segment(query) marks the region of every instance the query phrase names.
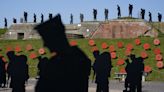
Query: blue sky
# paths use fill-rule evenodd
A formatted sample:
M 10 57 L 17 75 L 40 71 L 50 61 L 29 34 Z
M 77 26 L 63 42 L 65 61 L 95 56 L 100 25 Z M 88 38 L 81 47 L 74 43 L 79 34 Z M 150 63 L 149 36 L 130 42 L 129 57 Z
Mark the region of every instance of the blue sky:
M 33 21 L 33 14 L 36 13 L 37 17 L 37 21 L 40 22 L 40 17 L 43 12 L 45 20 L 46 19 L 48 19 L 48 13 L 53 13 L 53 15 L 60 13 L 62 17 L 63 22 L 66 24 L 68 24 L 70 20 L 70 14 L 72 13 L 74 16 L 74 23 L 79 23 L 80 19 L 79 18 L 79 14 L 82 13 L 84 14 L 84 20 L 92 20 L 93 18 L 92 13 L 92 9 L 94 8 L 98 10 L 98 20 L 104 20 L 104 8 L 110 9 L 109 10 L 109 19 L 113 19 L 117 17 L 117 4 L 120 5 L 121 9 L 121 12 L 122 16 L 128 16 L 128 6 L 129 4 L 133 4 L 134 7 L 133 12 L 133 16 L 137 18 L 141 8 L 147 9 L 146 10 L 146 18 L 148 21 L 148 14 L 149 10 L 151 13 L 152 11 L 153 21 L 157 21 L 158 12 L 164 14 L 164 8 L 163 3 L 164 5 L 164 0 L 1 0 L 0 7 L 0 27 L 4 27 L 4 18 L 5 16 L 8 20 L 8 26 L 12 23 L 12 19 L 13 17 L 17 18 L 18 23 L 19 22 L 21 16 L 23 19 L 23 12 L 26 11 L 28 12 L 28 21 L 31 22 Z M 164 19 L 163 17 L 162 22 Z

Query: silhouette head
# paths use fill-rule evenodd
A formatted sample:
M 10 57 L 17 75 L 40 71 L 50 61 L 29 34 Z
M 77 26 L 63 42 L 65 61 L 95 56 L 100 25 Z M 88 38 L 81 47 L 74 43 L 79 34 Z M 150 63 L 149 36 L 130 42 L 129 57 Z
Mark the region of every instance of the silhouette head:
M 48 47 L 51 52 L 55 52 L 53 51 L 59 52 L 65 50 L 68 46 L 69 48 L 69 44 L 66 37 L 65 32 L 65 28 L 61 20 L 61 18 L 60 14 L 58 14 L 53 18 L 48 20 L 36 26 L 34 29 L 36 29 L 41 36 L 44 42 L 44 46 Z

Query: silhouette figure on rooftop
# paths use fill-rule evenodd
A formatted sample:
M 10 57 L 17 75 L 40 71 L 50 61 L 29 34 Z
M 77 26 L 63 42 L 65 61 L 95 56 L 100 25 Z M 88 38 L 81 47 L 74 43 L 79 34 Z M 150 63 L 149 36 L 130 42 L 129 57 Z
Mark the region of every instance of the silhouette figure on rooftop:
M 145 9 L 142 9 L 141 7 L 141 18 L 144 19 L 145 19 Z
M 118 17 L 118 19 L 121 18 L 121 10 L 119 5 L 117 5 Z
M 24 12 L 24 19 L 25 23 L 27 23 L 27 19 L 28 13 L 26 12 Z
M 3 58 L 1 55 L 0 60 L 0 87 L 6 87 L 6 69 L 5 68 L 6 62 L 4 62 L 2 58 Z
M 36 23 L 36 14 L 34 12 L 34 17 L 33 15 L 34 21 L 32 22 Z
M 52 19 L 53 16 L 52 13 L 49 13 L 49 19 Z
M 97 9 L 93 9 L 93 14 L 94 20 L 97 20 Z
M 109 81 L 108 79 L 110 76 L 110 72 L 112 67 L 111 62 L 111 57 L 109 53 L 107 52 L 103 52 L 102 54 L 98 55 L 98 54 L 95 56 L 96 58 L 95 62 L 93 66 L 96 74 L 96 81 L 95 81 L 97 85 L 97 87 L 96 92 L 109 92 L 109 87 L 108 83 L 109 85 Z
M 13 23 L 17 23 L 17 21 L 14 17 L 13 19 Z
M 4 18 L 4 28 L 7 28 L 7 18 Z
M 161 22 L 162 18 L 162 14 L 160 13 L 158 13 L 158 21 Z
M 44 21 L 44 16 L 45 15 L 41 14 L 41 23 L 45 22 Z
M 150 11 L 149 14 L 149 22 L 152 22 L 152 15 Z
M 43 40 L 44 44 L 50 51 L 53 55 L 52 56 L 45 65 L 44 71 L 40 71 L 44 75 L 40 76 L 40 77 L 35 88 L 35 92 L 80 92 L 88 92 L 88 81 L 90 73 L 91 63 L 90 59 L 76 46 L 70 46 L 65 33 L 65 28 L 61 20 L 61 16 L 58 14 L 53 18 L 35 27 L 35 28 L 41 36 Z
M 81 12 L 80 14 L 80 22 L 83 22 L 84 18 L 84 16 Z
M 70 18 L 70 24 L 73 24 L 73 15 L 71 13 Z
M 106 9 L 104 10 L 105 20 L 108 20 L 108 13 L 109 13 L 108 9 Z
M 131 4 L 129 4 L 129 17 L 132 17 L 133 5 Z

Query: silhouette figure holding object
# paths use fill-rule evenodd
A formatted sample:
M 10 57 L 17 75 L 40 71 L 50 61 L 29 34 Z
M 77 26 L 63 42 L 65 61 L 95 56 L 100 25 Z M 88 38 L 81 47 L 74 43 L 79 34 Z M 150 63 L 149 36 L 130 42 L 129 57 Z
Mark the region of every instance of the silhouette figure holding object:
M 158 21 L 161 22 L 162 18 L 162 14 L 158 13 Z
M 150 11 L 149 14 L 149 22 L 152 22 L 152 15 Z
M 24 20 L 26 24 L 27 22 L 27 16 L 28 16 L 27 12 L 24 12 Z
M 142 9 L 141 7 L 141 18 L 144 19 L 145 19 L 145 9 Z
M 73 24 L 73 15 L 71 13 L 70 18 L 70 24 Z
M 129 4 L 129 17 L 133 17 L 132 16 L 133 5 Z
M 117 5 L 118 15 L 118 19 L 121 18 L 121 10 L 119 5 Z
M 109 13 L 108 9 L 106 9 L 104 10 L 105 20 L 108 20 L 108 13 Z
M 88 92 L 88 81 L 90 73 L 91 63 L 90 59 L 76 46 L 70 46 L 65 33 L 65 28 L 61 20 L 61 16 L 58 14 L 53 18 L 40 24 L 37 26 L 35 28 L 41 36 L 43 40 L 45 46 L 49 49 L 51 53 L 55 53 L 55 55 L 54 55 L 49 59 L 48 60 L 47 64 L 43 65 L 45 66 L 44 71 L 40 71 L 40 72 L 44 72 L 42 76 L 40 76 L 40 77 L 35 88 L 35 92 L 80 92 Z
M 93 14 L 94 20 L 97 20 L 97 9 L 93 9 Z
M 4 28 L 7 28 L 7 20 L 8 19 L 4 18 Z

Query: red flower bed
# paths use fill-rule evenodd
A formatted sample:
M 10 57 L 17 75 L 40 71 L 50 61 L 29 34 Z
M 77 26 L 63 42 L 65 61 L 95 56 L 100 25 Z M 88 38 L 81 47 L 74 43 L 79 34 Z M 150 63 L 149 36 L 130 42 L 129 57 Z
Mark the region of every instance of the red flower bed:
M 138 37 L 136 40 L 135 38 L 135 43 L 136 45 L 140 45 L 141 43 L 140 39 Z
M 141 52 L 141 57 L 145 59 L 146 58 L 148 57 L 147 53 L 144 51 Z
M 95 46 L 95 44 L 94 40 L 90 39 L 88 43 L 90 46 Z
M 116 53 L 117 52 L 112 52 L 110 53 L 111 55 L 112 60 L 113 59 L 117 58 Z
M 143 47 L 145 50 L 149 50 L 150 48 L 150 44 L 146 43 L 143 45 Z
M 44 48 L 40 48 L 38 51 L 39 54 L 42 55 L 46 53 Z
M 148 73 L 152 71 L 152 68 L 149 66 L 147 64 L 144 68 L 144 70 L 147 74 Z
M 162 61 L 158 61 L 160 62 L 157 62 L 156 66 L 159 68 L 163 68 L 164 66 L 163 62 Z
M 117 44 L 118 48 L 123 48 L 123 42 L 118 42 Z
M 123 65 L 125 63 L 124 59 L 118 59 L 117 64 L 118 65 Z
M 129 56 L 131 54 L 131 50 L 126 50 L 125 53 L 126 56 Z
M 103 42 L 101 45 L 102 49 L 107 49 L 108 47 L 107 43 Z
M 31 43 L 30 45 L 29 43 L 26 47 L 27 52 L 28 51 L 33 50 Z
M 110 45 L 109 48 L 110 52 L 112 52 L 116 51 L 114 45 Z
M 70 45 L 73 46 L 77 46 L 77 41 L 73 40 L 71 42 L 70 40 Z
M 155 58 L 158 62 L 159 61 L 163 59 L 163 58 L 161 54 L 157 54 Z
M 161 52 L 160 48 L 155 48 L 154 50 L 154 54 L 157 54 L 155 55 L 160 54 L 161 54 Z
M 120 70 L 120 73 L 126 73 L 126 71 L 124 67 L 123 66 Z
M 95 46 L 91 48 L 91 50 L 92 52 L 97 51 L 98 51 L 98 48 Z
M 18 44 L 15 48 L 15 52 L 21 52 L 21 48 Z
M 126 49 L 128 50 L 132 50 L 133 49 L 133 45 L 129 43 L 129 44 L 126 45 Z
M 33 59 L 37 58 L 37 56 L 33 51 L 31 54 L 30 52 L 29 58 Z
M 154 41 L 154 45 L 160 45 L 160 40 L 156 38 L 157 39 L 154 39 L 153 43 Z

